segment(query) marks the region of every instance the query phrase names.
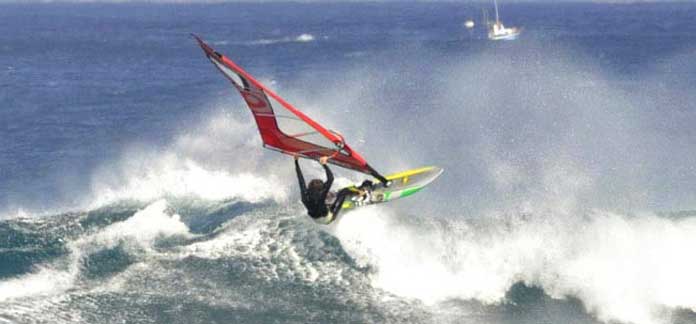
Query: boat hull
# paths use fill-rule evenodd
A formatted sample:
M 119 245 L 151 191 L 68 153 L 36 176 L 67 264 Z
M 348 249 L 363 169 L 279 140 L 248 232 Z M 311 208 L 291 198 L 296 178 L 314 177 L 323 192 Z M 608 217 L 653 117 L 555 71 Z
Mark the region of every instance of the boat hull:
M 517 39 L 520 33 L 521 32 L 515 32 L 513 33 L 496 35 L 490 34 L 489 33 L 488 38 L 491 40 L 513 40 Z

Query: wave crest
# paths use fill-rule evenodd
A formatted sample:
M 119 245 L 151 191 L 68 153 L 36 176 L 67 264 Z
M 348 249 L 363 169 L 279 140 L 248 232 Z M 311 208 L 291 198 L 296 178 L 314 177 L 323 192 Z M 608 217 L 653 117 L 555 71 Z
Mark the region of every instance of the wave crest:
M 535 215 L 499 216 L 480 221 L 435 220 L 417 217 L 406 220 L 387 214 L 376 215 L 377 210 L 364 209 L 344 218 L 334 230 L 348 252 L 360 262 L 374 266 L 377 272 L 373 279 L 374 285 L 398 295 L 434 304 L 450 299 L 476 300 L 488 304 L 504 303 L 507 291 L 517 282 L 539 287 L 552 297 L 560 299 L 570 296 L 580 299 L 588 310 L 604 322 L 619 321 L 638 323 L 668 323 L 671 310 L 682 308 L 696 310 L 696 280 L 692 275 L 696 269 L 696 261 L 689 257 L 691 248 L 696 242 L 696 218 L 675 220 L 651 215 L 630 216 L 597 210 L 579 217 L 570 217 L 544 213 Z

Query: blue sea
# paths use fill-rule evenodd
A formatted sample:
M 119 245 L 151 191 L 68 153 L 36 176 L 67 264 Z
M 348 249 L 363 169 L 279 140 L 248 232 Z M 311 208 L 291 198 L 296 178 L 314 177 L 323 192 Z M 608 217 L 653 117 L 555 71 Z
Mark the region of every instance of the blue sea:
M 696 3 L 509 3 L 500 0 L 500 17 L 506 25 L 524 28 L 518 40 L 497 42 L 487 40 L 482 10 L 493 11 L 492 4 L 463 2 L 267 3 L 178 4 L 88 3 L 0 3 L 0 323 L 696 323 L 696 122 Z M 256 124 L 240 96 L 205 57 L 190 34 L 197 34 L 321 124 L 336 130 L 378 170 L 386 174 L 427 165 L 443 166 L 445 173 L 424 191 L 407 199 L 350 211 L 328 227 L 311 222 L 300 202 L 292 159 L 262 148 Z M 361 181 L 365 176 L 334 167 L 338 186 Z M 316 162 L 302 161 L 306 176 L 323 176 Z M 463 25 L 470 18 L 477 24 L 472 30 Z

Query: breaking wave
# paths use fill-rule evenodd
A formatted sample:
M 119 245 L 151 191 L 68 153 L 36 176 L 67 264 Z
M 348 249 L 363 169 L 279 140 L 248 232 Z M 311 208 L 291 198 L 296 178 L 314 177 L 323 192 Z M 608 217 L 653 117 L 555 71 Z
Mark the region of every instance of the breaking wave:
M 349 253 L 362 263 L 372 265 L 376 270 L 372 285 L 401 296 L 418 299 L 428 304 L 437 304 L 451 299 L 476 300 L 486 304 L 507 303 L 509 290 L 517 283 L 539 288 L 555 299 L 578 298 L 588 311 L 604 322 L 618 321 L 633 323 L 670 323 L 674 310 L 683 309 L 696 310 L 695 281 L 691 274 L 696 270 L 696 262 L 688 257 L 690 249 L 696 241 L 696 219 L 671 219 L 650 215 L 630 216 L 601 211 L 594 211 L 581 217 L 549 213 L 492 217 L 485 221 L 434 221 L 425 219 L 407 220 L 395 215 L 360 213 L 346 217 L 335 231 Z

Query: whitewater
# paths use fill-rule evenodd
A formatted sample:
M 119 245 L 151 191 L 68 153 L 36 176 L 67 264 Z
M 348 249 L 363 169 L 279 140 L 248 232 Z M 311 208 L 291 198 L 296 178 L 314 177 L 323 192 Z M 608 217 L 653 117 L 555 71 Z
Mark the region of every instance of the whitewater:
M 249 13 L 267 9 L 275 26 L 241 41 L 222 31 L 194 29 L 201 15 L 221 25 L 227 17 L 196 6 L 177 19 L 163 19 L 151 5 L 139 5 L 145 16 L 117 12 L 123 21 L 170 26 L 200 33 L 233 58 L 238 52 L 245 68 L 310 116 L 342 132 L 373 166 L 386 173 L 431 164 L 445 167 L 443 176 L 421 193 L 393 203 L 371 206 L 347 213 L 330 226 L 317 225 L 307 217 L 299 199 L 292 159 L 262 148 L 257 129 L 241 98 L 207 61 L 187 34 L 156 34 L 134 54 L 138 61 L 171 46 L 180 50 L 172 62 L 148 61 L 126 73 L 87 60 L 86 68 L 118 85 L 133 72 L 161 72 L 149 73 L 151 85 L 121 85 L 97 96 L 66 102 L 50 99 L 66 117 L 44 127 L 30 126 L 53 116 L 47 109 L 3 120 L 46 141 L 56 134 L 73 134 L 66 142 L 88 146 L 93 154 L 55 144 L 55 155 L 41 145 L 8 145 L 25 139 L 6 131 L 3 162 L 4 174 L 0 210 L 0 323 L 343 323 L 696 323 L 696 262 L 690 255 L 696 243 L 695 101 L 692 56 L 695 42 L 636 65 L 615 66 L 592 51 L 539 37 L 495 46 L 462 32 L 454 40 L 416 24 L 397 27 L 385 35 L 370 34 L 357 22 L 348 36 L 313 18 L 302 24 L 272 18 L 311 9 L 347 20 L 341 6 L 321 5 L 293 9 L 293 5 L 269 5 L 221 6 L 216 8 L 245 22 Z M 417 20 L 419 10 L 430 10 L 423 24 L 446 16 L 455 4 L 409 4 L 401 14 Z M 396 5 L 356 4 L 349 8 L 366 13 L 362 19 L 380 25 Z M 613 53 L 632 63 L 642 57 L 628 41 Z M 338 187 L 363 180 L 360 174 L 336 169 Z M 43 155 L 66 156 L 70 168 L 35 162 Z M 18 80 L 47 66 L 23 72 L 19 64 L 3 73 Z M 64 90 L 78 88 L 68 70 L 55 88 Z M 49 167 L 45 177 L 26 176 L 32 163 Z M 302 161 L 307 177 L 323 175 L 316 163 Z M 105 46 L 134 46 L 120 37 L 108 38 Z M 107 8 L 74 6 L 98 17 Z M 521 18 L 538 9 L 520 6 Z M 169 73 L 159 63 L 177 63 Z M 2 97 L 8 107 L 26 107 Z M 131 99 L 144 102 L 136 107 L 126 105 Z M 124 117 L 122 124 L 103 121 Z M 399 127 L 380 127 L 380 120 Z

